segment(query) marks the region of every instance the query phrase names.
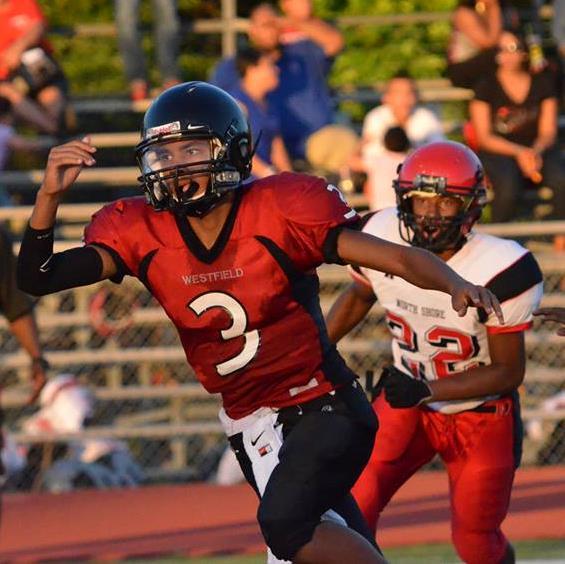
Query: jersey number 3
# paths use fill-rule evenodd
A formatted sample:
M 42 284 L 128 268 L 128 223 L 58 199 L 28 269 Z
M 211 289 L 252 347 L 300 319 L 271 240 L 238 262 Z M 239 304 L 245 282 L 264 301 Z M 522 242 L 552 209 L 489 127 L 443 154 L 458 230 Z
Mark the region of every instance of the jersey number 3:
M 240 303 L 230 295 L 219 292 L 212 292 L 201 295 L 190 302 L 187 306 L 199 317 L 209 309 L 219 307 L 226 311 L 231 317 L 232 323 L 229 327 L 220 332 L 222 339 L 226 341 L 240 337 L 244 337 L 244 344 L 240 353 L 233 357 L 216 365 L 216 369 L 219 375 L 223 376 L 227 376 L 243 368 L 253 359 L 257 352 L 260 344 L 259 330 L 247 331 L 248 320 L 246 311 Z

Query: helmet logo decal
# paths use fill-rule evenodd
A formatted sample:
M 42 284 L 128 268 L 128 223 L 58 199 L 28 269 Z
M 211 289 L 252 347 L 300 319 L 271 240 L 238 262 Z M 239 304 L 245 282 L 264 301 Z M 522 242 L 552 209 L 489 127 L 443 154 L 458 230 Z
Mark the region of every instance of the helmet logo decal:
M 145 137 L 150 137 L 156 135 L 161 135 L 173 133 L 181 131 L 181 125 L 180 121 L 173 122 L 157 126 L 147 129 Z

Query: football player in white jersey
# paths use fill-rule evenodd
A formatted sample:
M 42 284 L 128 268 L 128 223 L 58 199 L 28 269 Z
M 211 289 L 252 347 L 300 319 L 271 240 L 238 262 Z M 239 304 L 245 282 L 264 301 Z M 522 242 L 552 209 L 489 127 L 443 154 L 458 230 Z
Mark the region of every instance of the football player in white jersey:
M 483 168 L 477 156 L 464 145 L 453 142 L 435 142 L 418 149 L 406 158 L 394 183 L 398 205 L 364 217 L 363 231 L 398 244 L 422 247 L 435 253 L 464 278 L 491 289 L 501 302 L 506 324 L 478 309 L 460 317 L 450 309 L 449 298 L 435 291 L 420 289 L 399 278 L 364 268 L 352 269 L 353 281 L 332 307 L 327 319 L 329 336 L 335 343 L 359 323 L 377 300 L 384 308 L 391 335 L 394 363 L 384 369 L 378 388 L 383 390 L 372 403 L 381 423 L 371 459 L 352 491 L 370 525 L 375 532 L 379 515 L 393 495 L 416 471 L 439 453 L 446 467 L 450 484 L 452 538 L 459 555 L 467 564 L 514 563 L 514 551 L 500 528 L 508 509 L 513 478 L 520 457 L 521 431 L 517 390 L 524 377 L 525 363 L 524 333 L 542 296 L 542 274 L 532 254 L 516 242 L 476 232 L 472 229 L 486 201 Z

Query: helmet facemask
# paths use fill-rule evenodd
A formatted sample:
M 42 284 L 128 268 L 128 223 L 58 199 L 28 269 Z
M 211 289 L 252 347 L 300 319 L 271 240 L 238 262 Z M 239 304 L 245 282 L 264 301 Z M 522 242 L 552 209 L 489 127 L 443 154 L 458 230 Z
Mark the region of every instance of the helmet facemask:
M 447 185 L 447 178 L 428 175 L 417 175 L 413 183 L 395 180 L 394 185 L 397 197 L 398 216 L 400 220 L 399 227 L 401 238 L 413 246 L 420 247 L 435 253 L 439 253 L 449 250 L 457 251 L 463 246 L 473 225 L 480 217 L 485 201 L 485 193 L 482 183 L 482 178 L 477 180 L 477 184 L 473 190 L 466 188 Z M 417 215 L 413 209 L 413 196 L 428 197 L 435 197 L 440 196 L 456 198 L 459 202 L 459 209 L 457 214 L 452 216 L 437 216 Z
M 147 201 L 158 211 L 171 211 L 178 214 L 202 217 L 218 205 L 225 195 L 239 186 L 242 180 L 242 174 L 229 160 L 229 142 L 224 143 L 216 136 L 211 133 L 193 133 L 184 131 L 173 134 L 161 135 L 140 144 L 136 150 L 138 164 L 142 173 L 138 179 L 142 185 Z M 176 147 L 185 147 L 190 150 L 191 145 L 198 146 L 202 151 L 203 141 L 207 150 L 202 159 L 193 160 L 187 157 L 186 162 L 178 154 L 170 155 Z M 245 150 L 246 142 L 238 145 L 241 150 Z M 239 140 L 230 139 L 232 144 Z M 167 166 L 168 159 L 172 163 Z

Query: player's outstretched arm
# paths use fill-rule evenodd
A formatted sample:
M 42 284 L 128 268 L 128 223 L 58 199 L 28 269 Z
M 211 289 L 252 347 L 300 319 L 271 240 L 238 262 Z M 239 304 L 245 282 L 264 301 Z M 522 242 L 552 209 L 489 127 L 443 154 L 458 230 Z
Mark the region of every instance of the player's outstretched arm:
M 543 322 L 555 322 L 561 325 L 557 330 L 557 335 L 565 336 L 565 307 L 543 307 L 545 308 L 540 308 L 534 312 L 534 316 L 539 316 Z
M 332 306 L 326 317 L 326 322 L 329 339 L 336 344 L 340 339 L 348 333 L 365 317 L 376 300 L 376 296 L 370 287 L 354 280 L 338 297 Z
M 109 253 L 103 249 L 91 246 L 76 248 L 60 253 L 53 254 L 54 226 L 58 207 L 61 199 L 77 179 L 83 167 L 95 165 L 95 161 L 92 155 L 97 149 L 90 144 L 90 138 L 86 137 L 81 140 L 74 140 L 65 144 L 55 147 L 50 151 L 43 181 L 38 193 L 29 224 L 24 235 L 18 259 L 17 275 L 18 287 L 31 295 L 39 296 L 78 286 L 87 285 L 112 276 L 117 270 L 114 261 Z
M 440 291 L 450 294 L 452 298 L 452 307 L 461 317 L 466 314 L 468 307 L 481 307 L 489 314 L 494 311 L 502 324 L 503 316 L 498 299 L 486 288 L 469 283 L 450 268 L 445 262 L 426 250 L 394 244 L 362 232 L 345 229 L 339 235 L 337 248 L 340 258 L 346 262 L 399 276 L 411 283 L 422 288 Z

